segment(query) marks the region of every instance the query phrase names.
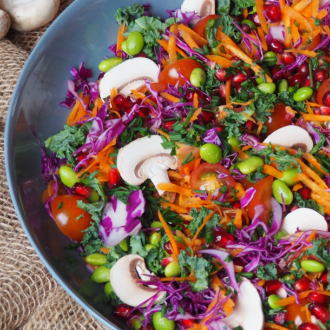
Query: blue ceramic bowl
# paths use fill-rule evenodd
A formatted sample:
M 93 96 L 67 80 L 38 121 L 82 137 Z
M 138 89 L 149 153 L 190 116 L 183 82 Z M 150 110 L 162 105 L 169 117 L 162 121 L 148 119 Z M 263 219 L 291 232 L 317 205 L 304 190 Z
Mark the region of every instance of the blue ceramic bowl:
M 149 2 L 151 6 L 151 12 L 162 17 L 167 17 L 165 10 L 179 7 L 183 1 L 175 0 L 166 1 L 152 0 L 123 0 L 119 1 L 109 0 L 75 0 L 51 26 L 43 36 L 31 54 L 20 76 L 10 105 L 5 132 L 5 153 L 7 177 L 13 202 L 22 225 L 32 245 L 47 268 L 63 288 L 84 308 L 100 321 L 112 329 L 128 328 L 123 321 L 113 316 L 109 305 L 101 302 L 100 297 L 103 291 L 101 286 L 90 281 L 90 275 L 83 261 L 77 252 L 63 249 L 71 242 L 59 230 L 54 222 L 46 213 L 42 201 L 42 195 L 45 185 L 40 174 L 41 168 L 41 158 L 39 146 L 30 129 L 31 125 L 43 141 L 61 130 L 69 113 L 69 109 L 61 108 L 58 104 L 66 97 L 66 82 L 70 78 L 70 69 L 84 61 L 86 67 L 93 69 L 95 79 L 98 73 L 97 66 L 105 55 L 110 55 L 108 47 L 116 42 L 118 27 L 114 17 L 117 8 L 133 4 Z

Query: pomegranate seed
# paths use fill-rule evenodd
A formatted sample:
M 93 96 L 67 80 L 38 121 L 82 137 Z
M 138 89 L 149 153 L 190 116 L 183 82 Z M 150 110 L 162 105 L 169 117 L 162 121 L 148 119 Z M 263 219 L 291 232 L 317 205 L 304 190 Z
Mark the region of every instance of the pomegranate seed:
M 90 187 L 86 186 L 81 183 L 76 183 L 72 189 L 72 193 L 75 195 L 76 195 L 80 196 L 84 198 L 88 198 L 90 197 L 92 192 Z
M 220 69 L 215 72 L 215 77 L 218 81 L 223 82 L 227 81 L 230 77 L 228 76 L 226 76 L 226 70 L 224 69 Z
M 295 72 L 293 71 L 295 70 L 290 70 L 288 71 L 283 74 L 283 78 L 287 79 L 293 76 Z
M 313 111 L 315 115 L 321 115 L 320 107 L 314 107 Z
M 255 125 L 254 124 L 252 121 L 248 120 L 246 123 L 246 125 L 245 125 L 248 130 L 252 131 Z
M 323 115 L 330 115 L 330 107 L 323 106 L 319 108 L 320 113 Z M 314 110 L 315 112 L 315 107 Z
M 279 6 L 275 5 L 269 5 L 265 11 L 266 15 L 265 15 L 269 20 L 270 22 L 274 22 L 273 23 L 281 20 L 281 11 Z
M 251 32 L 251 27 L 249 25 L 245 24 L 241 24 L 241 29 L 246 33 L 250 34 Z
M 298 293 L 309 290 L 310 288 L 310 281 L 305 278 L 301 278 L 303 279 L 297 280 L 294 284 L 294 290 L 298 292 Z
M 241 266 L 241 267 L 245 267 L 246 263 L 240 258 L 234 258 L 233 261 L 234 265 Z
M 295 205 L 295 206 L 292 207 L 290 212 L 294 212 L 293 211 L 298 209 L 299 207 Z
M 114 101 L 115 105 L 120 108 L 124 108 L 127 104 L 127 100 L 126 99 L 123 95 L 119 94 L 115 96 Z
M 326 71 L 322 69 L 318 69 L 314 71 L 313 75 L 316 81 L 321 82 L 323 82 L 326 78 L 327 80 L 328 75 Z
M 282 53 L 281 58 L 282 62 L 286 65 L 288 65 L 294 63 L 296 59 L 296 57 L 293 53 L 289 52 Z
M 283 312 L 279 312 L 278 314 L 274 315 L 273 320 L 274 323 L 278 325 L 283 325 L 285 322 L 285 313 Z
M 132 311 L 133 307 L 129 306 L 125 304 L 120 304 L 116 306 L 113 312 L 115 315 L 121 318 L 128 319 L 129 317 L 130 312 Z
M 233 78 L 232 81 L 232 85 L 235 87 L 237 87 L 241 85 L 241 83 L 242 83 L 248 79 L 248 78 L 243 72 L 239 71 Z
M 233 209 L 240 209 L 241 207 L 240 203 L 239 202 L 235 202 L 233 206 Z
M 275 294 L 282 286 L 282 283 L 278 280 L 270 280 L 265 283 L 265 288 L 267 295 Z
M 275 81 L 279 80 L 283 78 L 283 74 L 282 73 L 278 75 L 275 77 L 274 77 L 280 70 L 278 66 L 274 66 L 272 70 L 273 80 Z
M 240 58 L 236 56 L 232 56 L 230 60 L 232 62 L 236 62 L 240 60 Z
M 308 300 L 313 303 L 317 303 L 319 304 L 328 306 L 329 302 L 329 298 L 328 297 L 317 292 L 310 292 L 307 297 Z
M 322 99 L 322 102 L 324 106 L 330 107 L 330 91 L 327 91 L 324 95 Z
M 258 26 L 262 25 L 260 23 L 260 21 L 257 13 L 255 13 L 251 16 L 251 20 Z
M 164 267 L 165 267 L 174 260 L 173 259 L 172 257 L 165 257 L 167 258 L 163 258 L 161 262 L 161 266 Z
M 298 72 L 303 75 L 306 76 L 309 74 L 309 67 L 307 63 L 303 63 L 298 69 Z
M 284 44 L 280 41 L 275 39 L 271 42 L 270 46 L 272 51 L 277 54 L 282 53 L 284 52 L 285 48 Z
M 147 56 L 145 53 L 141 52 L 137 54 L 136 57 L 139 57 L 146 58 Z
M 305 187 L 301 189 L 300 188 L 299 192 L 302 198 L 306 200 L 310 199 L 310 194 L 311 192 L 309 188 Z
M 165 128 L 168 130 L 172 130 L 172 126 L 174 125 L 176 121 L 174 120 L 169 121 L 165 122 L 164 127 Z
M 213 117 L 212 113 L 208 111 L 204 111 L 202 110 L 200 115 L 205 125 L 206 124 L 207 124 L 211 122 L 213 118 Z
M 313 303 L 308 306 L 309 311 L 320 320 L 320 321 L 325 323 L 329 319 L 330 315 L 330 314 L 329 310 L 325 307 L 321 305 L 316 303 Z
M 184 320 L 180 320 L 177 322 L 185 328 L 191 328 L 193 326 L 194 322 L 193 320 L 188 319 Z
M 306 77 L 300 74 L 296 74 L 294 75 L 288 79 L 288 82 L 289 86 L 294 87 L 295 87 L 298 82 L 299 86 L 301 86 L 305 83 Z
M 167 253 L 171 255 L 173 253 L 172 248 L 172 246 L 170 242 L 166 242 L 164 245 L 164 249 Z
M 223 125 L 221 125 L 217 127 L 219 132 L 222 132 L 225 128 L 225 126 Z
M 225 248 L 229 241 L 234 241 L 234 240 L 233 236 L 229 234 L 224 230 L 220 228 L 215 228 L 217 229 L 213 229 L 212 232 L 214 236 L 214 244 L 219 245 L 217 246 Z
M 320 282 L 321 280 L 321 283 L 325 285 L 328 284 L 328 274 L 326 271 L 321 277 Z
M 77 157 L 76 158 L 76 159 L 78 163 L 86 159 L 87 158 L 87 154 L 83 153 L 79 153 Z M 87 168 L 88 164 L 88 162 L 86 162 L 82 165 L 80 166 L 83 168 Z
M 316 325 L 312 323 L 306 322 L 307 323 L 303 323 L 299 325 L 298 330 L 319 330 L 319 327 Z
M 194 93 L 193 92 L 189 92 L 186 97 L 187 101 L 193 101 L 194 95 Z
M 143 118 L 145 118 L 149 116 L 149 112 L 148 109 L 144 108 L 140 108 L 138 112 L 136 113 Z
M 111 168 L 109 172 L 109 177 L 108 188 L 111 189 L 115 188 L 115 187 L 119 186 L 121 178 L 118 169 L 114 168 Z

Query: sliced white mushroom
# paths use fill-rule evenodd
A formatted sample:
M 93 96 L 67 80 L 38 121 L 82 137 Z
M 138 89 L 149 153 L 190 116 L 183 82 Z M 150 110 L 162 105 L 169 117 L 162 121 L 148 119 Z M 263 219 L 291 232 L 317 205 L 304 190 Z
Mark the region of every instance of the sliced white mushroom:
M 11 21 L 11 28 L 18 31 L 30 31 L 38 28 L 50 22 L 56 15 L 58 11 L 60 3 L 60 0 L 0 0 L 0 9 L 2 9 L 8 13 L 10 17 Z
M 324 217 L 319 213 L 311 209 L 307 208 L 299 208 L 289 213 L 284 219 L 282 223 L 281 229 L 285 230 L 290 236 L 298 231 L 302 232 L 310 230 L 315 230 L 328 231 L 328 226 L 326 221 Z
M 184 0 L 184 1 L 181 7 L 181 11 L 185 13 L 186 12 L 194 12 L 202 17 L 215 14 L 215 0 Z
M 304 152 L 309 152 L 313 147 L 313 141 L 308 132 L 302 128 L 297 126 L 289 125 L 291 126 L 286 126 L 279 129 L 274 132 L 267 137 L 264 141 L 265 144 L 272 143 L 272 145 L 277 145 L 297 150 L 300 149 Z
M 282 299 L 286 298 L 287 296 L 287 291 L 283 288 L 282 287 L 276 292 L 276 296 L 277 295 Z
M 136 80 L 126 85 L 126 86 L 119 92 L 125 96 L 129 96 L 127 95 L 131 94 L 132 89 L 133 90 L 137 90 L 144 85 L 145 85 L 145 80 Z
M 176 156 L 171 156 L 171 149 L 164 149 L 161 144 L 163 142 L 160 136 L 156 135 L 152 135 L 151 137 L 145 137 L 135 140 L 126 146 L 119 150 L 117 161 L 117 167 L 123 179 L 131 185 L 140 185 L 149 178 L 153 183 L 161 196 L 165 192 L 157 188 L 159 183 L 170 183 L 167 171 L 169 168 L 176 169 L 178 165 Z
M 151 60 L 147 58 L 138 57 L 131 59 L 127 60 L 116 66 L 107 72 L 101 80 L 99 85 L 100 95 L 102 99 L 106 98 L 110 95 L 110 91 L 115 87 L 119 93 L 129 84 L 136 81 L 148 79 L 151 82 L 157 82 L 159 74 L 159 67 Z
M 3 39 L 9 30 L 10 26 L 10 18 L 8 14 L 4 11 L 0 9 L 0 40 Z
M 146 267 L 144 259 L 140 255 L 131 254 L 123 257 L 116 262 L 111 269 L 110 276 L 110 281 L 116 295 L 126 304 L 134 307 L 139 305 L 158 294 L 155 303 L 159 302 L 164 296 L 165 292 L 160 292 L 156 287 L 143 285 L 136 281 L 140 279 L 148 282 L 151 278 L 145 275 L 152 275 Z M 148 306 L 151 301 L 147 301 L 142 307 Z
M 262 330 L 264 326 L 264 317 L 262 305 L 262 301 L 261 300 L 257 290 L 249 280 L 244 279 L 240 286 L 241 293 L 238 294 L 237 300 L 232 314 L 225 318 L 221 320 L 229 326 L 233 328 L 240 326 L 245 330 Z

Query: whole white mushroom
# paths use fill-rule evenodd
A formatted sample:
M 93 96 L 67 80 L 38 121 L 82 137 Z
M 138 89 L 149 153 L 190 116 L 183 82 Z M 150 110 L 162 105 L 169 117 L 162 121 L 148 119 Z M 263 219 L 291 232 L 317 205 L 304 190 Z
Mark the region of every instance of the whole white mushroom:
M 8 32 L 10 27 L 10 18 L 8 14 L 3 10 L 0 9 L 0 40 L 3 39 Z

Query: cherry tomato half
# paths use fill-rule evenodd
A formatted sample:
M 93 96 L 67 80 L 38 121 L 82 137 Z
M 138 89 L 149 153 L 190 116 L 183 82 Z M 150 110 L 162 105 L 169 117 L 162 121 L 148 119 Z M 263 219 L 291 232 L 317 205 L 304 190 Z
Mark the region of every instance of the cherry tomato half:
M 324 94 L 330 90 L 330 78 L 329 78 L 325 80 L 324 80 L 319 89 L 316 96 L 316 100 L 318 104 L 323 105 L 323 98 Z
M 228 196 L 232 196 L 231 188 L 235 186 L 235 181 L 230 174 L 230 172 L 223 166 L 219 164 L 215 164 L 203 163 L 196 168 L 192 173 L 190 179 L 191 189 L 192 191 L 197 190 L 205 190 L 209 192 L 212 192 L 221 187 L 226 186 L 228 187 Z M 219 178 L 220 174 L 226 175 L 225 177 Z
M 55 182 L 56 181 L 52 180 L 48 183 L 47 189 L 44 192 L 42 198 L 44 204 L 52 195 L 53 197 L 54 191 L 54 186 Z M 67 193 L 63 184 L 61 183 L 63 182 L 58 182 L 58 186 L 57 195 L 64 195 Z
M 269 219 L 271 210 L 271 206 L 270 202 L 272 195 L 272 189 L 273 179 L 270 175 L 255 184 L 254 187 L 256 190 L 256 192 L 253 198 L 246 208 L 247 210 L 248 215 L 250 219 L 253 219 L 255 212 L 255 206 L 259 205 L 260 204 L 264 205 L 265 211 L 261 214 L 260 219 L 267 224 L 268 224 Z
M 188 81 L 190 80 L 190 76 L 193 70 L 197 68 L 203 69 L 204 71 L 204 68 L 202 64 L 194 60 L 190 59 L 183 59 L 169 65 L 160 73 L 159 82 L 164 84 L 168 84 L 175 85 L 180 78 L 180 86 L 184 86 L 185 82 L 183 78 L 179 77 L 178 72 L 180 72 Z
M 57 225 L 62 232 L 68 237 L 73 240 L 80 242 L 84 235 L 83 230 L 87 229 L 90 225 L 92 221 L 90 214 L 77 207 L 77 201 L 83 201 L 84 203 L 88 203 L 87 199 L 78 196 L 70 195 L 62 195 L 54 198 L 51 204 L 52 213 Z
M 278 129 L 292 124 L 292 118 L 288 117 L 285 109 L 286 107 L 284 103 L 280 102 L 275 106 L 274 111 L 271 116 L 269 116 L 267 121 L 264 125 L 268 127 L 268 130 L 267 135 L 269 135 Z
M 204 38 L 206 36 L 204 35 L 205 29 L 207 24 L 210 19 L 216 20 L 216 19 L 221 16 L 217 15 L 208 15 L 197 22 L 193 30 L 202 37 Z

